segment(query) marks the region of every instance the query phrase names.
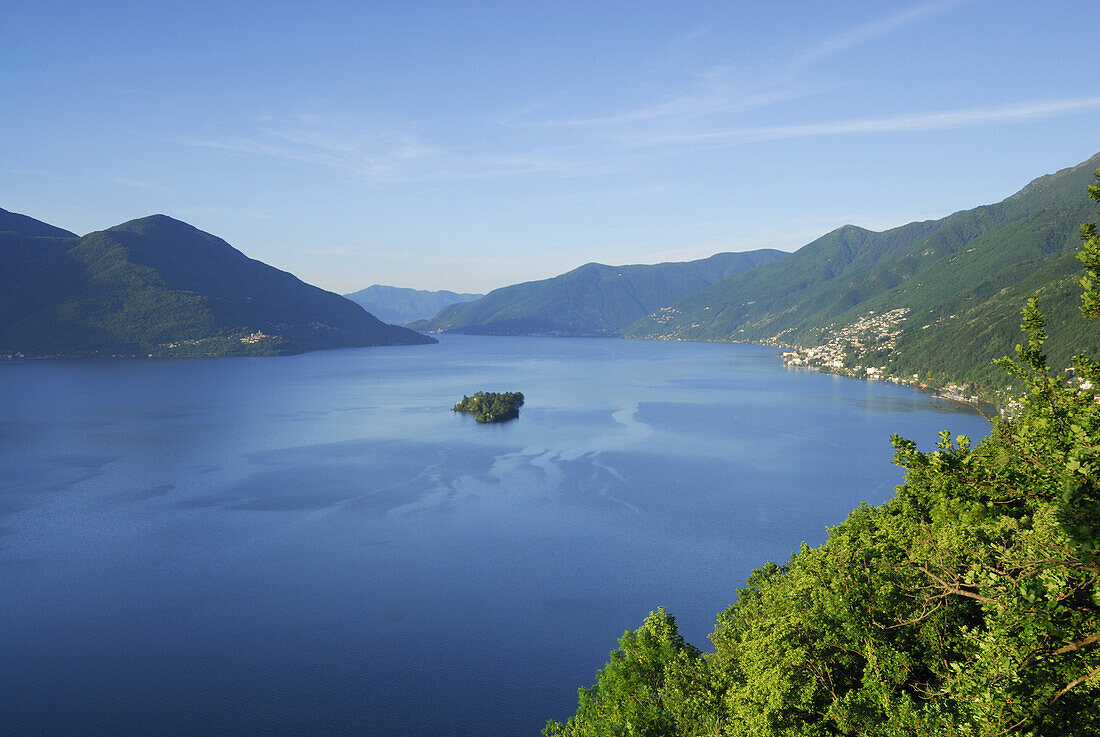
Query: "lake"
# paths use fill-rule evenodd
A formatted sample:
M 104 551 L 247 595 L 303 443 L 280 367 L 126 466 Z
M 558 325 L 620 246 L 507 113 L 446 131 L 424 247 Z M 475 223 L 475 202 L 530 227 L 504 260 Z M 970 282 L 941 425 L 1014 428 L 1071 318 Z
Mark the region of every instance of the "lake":
M 931 448 L 941 428 L 979 438 L 989 429 L 982 417 L 906 388 L 782 367 L 775 349 L 741 345 L 574 339 L 444 336 L 438 346 L 354 349 L 279 358 L 8 362 L 0 367 L 0 730 L 12 735 L 487 735 L 537 735 L 549 717 L 564 719 L 575 709 L 577 686 L 590 685 L 619 636 L 660 605 L 675 614 L 685 637 L 699 647 L 750 571 L 768 560 L 784 561 L 802 541 L 818 545 L 858 502 L 882 503 L 903 476 L 891 463 L 893 431 Z M 527 400 L 517 421 L 489 426 L 449 410 L 462 396 L 479 390 L 523 392 Z

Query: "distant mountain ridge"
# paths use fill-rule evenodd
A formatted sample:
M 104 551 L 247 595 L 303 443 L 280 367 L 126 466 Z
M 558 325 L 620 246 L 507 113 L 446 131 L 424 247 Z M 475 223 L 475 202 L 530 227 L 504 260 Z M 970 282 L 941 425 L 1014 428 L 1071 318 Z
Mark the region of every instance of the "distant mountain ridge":
M 1077 319 L 1079 223 L 1098 219 L 1086 192 L 1100 163 L 1100 153 L 1082 163 L 1036 179 L 1003 201 L 879 232 L 845 224 L 790 254 L 774 250 L 719 254 L 699 261 L 619 266 L 590 263 L 554 278 L 507 286 L 468 302 L 450 304 L 411 326 L 424 331 L 506 335 L 617 336 L 658 339 L 737 341 L 829 350 L 825 366 L 870 375 L 914 376 L 932 383 L 959 380 L 981 384 L 1006 380 L 990 361 L 1011 352 L 1019 339 L 1020 308 L 1028 297 L 1038 294 L 1050 337 L 1046 347 L 1052 366 L 1067 366 L 1075 349 L 1100 347 L 1100 324 Z M 220 239 L 165 216 L 151 216 L 82 237 L 28 217 L 0 209 L 0 353 L 39 354 L 143 353 L 177 355 L 282 353 L 340 346 L 426 342 L 432 339 L 382 323 L 353 303 L 244 256 Z M 361 291 L 398 295 L 412 291 L 376 286 Z
M 483 294 L 457 293 L 445 290 L 432 291 L 381 285 L 377 284 L 343 296 L 358 304 L 381 320 L 388 323 L 402 325 L 432 317 L 445 307 L 455 303 L 466 302 L 481 298 Z
M 272 355 L 338 347 L 424 344 L 435 340 L 406 329 L 385 324 L 344 298 L 307 284 L 292 275 L 245 256 L 223 240 L 165 215 L 154 215 L 80 237 L 27 216 L 0 210 L 0 256 L 5 264 L 0 283 L 0 353 L 34 355 L 90 355 L 135 354 L 163 356 L 204 355 Z
M 687 262 L 670 262 L 651 265 L 612 266 L 590 263 L 553 278 L 513 285 L 494 290 L 481 299 L 447 307 L 430 319 L 412 323 L 410 327 L 422 331 L 498 335 L 618 336 L 625 327 L 654 310 L 682 299 L 725 277 L 777 261 L 789 254 L 773 248 L 740 253 L 720 253 L 705 259 Z
M 904 312 L 888 339 L 853 339 L 847 363 L 880 368 L 896 375 L 918 374 L 977 382 L 996 381 L 1003 373 L 989 364 L 992 359 L 1010 353 L 1019 339 L 1019 311 L 1027 297 L 1039 291 L 1040 306 L 1048 316 L 1052 365 L 1068 365 L 1072 347 L 1100 345 L 1097 325 L 1075 318 L 1081 268 L 1074 256 L 1079 246 L 1079 224 L 1096 219 L 1095 207 L 1085 192 L 1100 162 L 1100 153 L 1083 163 L 1037 179 L 999 203 L 957 212 L 939 220 L 916 222 L 878 233 L 847 224 L 821 237 L 779 262 L 726 278 L 668 307 L 643 317 L 623 331 L 629 337 L 698 340 L 728 340 L 801 346 L 823 345 L 851 327 L 866 324 L 868 317 L 898 310 Z

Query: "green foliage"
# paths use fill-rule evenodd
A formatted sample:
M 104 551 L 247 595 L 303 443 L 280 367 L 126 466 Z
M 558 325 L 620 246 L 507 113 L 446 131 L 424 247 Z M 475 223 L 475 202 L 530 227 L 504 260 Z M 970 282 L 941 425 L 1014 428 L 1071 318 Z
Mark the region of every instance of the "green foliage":
M 477 423 L 491 423 L 502 422 L 518 418 L 520 408 L 524 403 L 524 395 L 519 392 L 496 393 L 492 392 L 477 392 L 471 397 L 466 395 L 453 408 L 454 412 L 474 413 Z
M 679 734 L 676 715 L 684 709 L 690 697 L 681 686 L 685 671 L 690 672 L 700 652 L 683 641 L 673 617 L 660 608 L 655 612 L 651 612 L 639 630 L 625 632 L 619 641 L 617 649 L 611 652 L 608 664 L 598 672 L 596 685 L 579 689 L 579 706 L 576 714 L 564 724 L 551 720 L 542 734 L 549 737 L 674 737 Z
M 1080 281 L 1080 285 L 1083 289 L 1081 311 L 1086 317 L 1093 317 L 1100 316 L 1100 292 L 1095 288 L 1095 283 L 1100 280 L 1100 242 L 1095 223 L 1088 223 L 1081 226 L 1081 236 L 1084 244 L 1077 256 L 1085 266 L 1086 274 Z M 1088 187 L 1089 197 L 1095 201 L 1100 202 L 1100 184 L 1096 184 Z M 1095 173 L 1096 180 L 1100 182 L 1100 168 Z

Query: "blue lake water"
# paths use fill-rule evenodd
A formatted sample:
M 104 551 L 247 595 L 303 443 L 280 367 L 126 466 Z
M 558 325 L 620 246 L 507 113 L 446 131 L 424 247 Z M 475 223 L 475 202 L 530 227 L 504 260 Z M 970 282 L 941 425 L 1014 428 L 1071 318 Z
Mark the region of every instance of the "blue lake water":
M 686 639 L 699 646 L 750 570 L 769 560 L 785 560 L 802 540 L 814 545 L 859 502 L 882 503 L 902 479 L 887 438 L 895 431 L 929 448 L 942 428 L 980 438 L 988 429 L 981 417 L 901 387 L 782 368 L 775 350 L 751 346 L 609 340 L 444 336 L 439 346 L 331 351 L 274 359 L 7 363 L 0 366 L 0 732 L 22 735 L 537 735 L 548 717 L 566 718 L 623 631 L 635 628 L 660 604 L 675 614 Z M 514 422 L 485 426 L 448 409 L 463 395 L 479 390 L 523 391 L 528 401 Z

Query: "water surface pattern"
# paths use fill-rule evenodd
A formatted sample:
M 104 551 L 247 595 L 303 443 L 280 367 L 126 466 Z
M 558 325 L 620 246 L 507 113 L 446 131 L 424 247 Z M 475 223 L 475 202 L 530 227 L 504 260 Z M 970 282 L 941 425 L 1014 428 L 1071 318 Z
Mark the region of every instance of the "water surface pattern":
M 814 545 L 859 502 L 881 503 L 901 479 L 887 438 L 895 431 L 930 448 L 941 428 L 981 438 L 988 428 L 980 417 L 904 388 L 782 368 L 772 349 L 750 346 L 605 340 L 444 336 L 439 346 L 328 351 L 283 358 L 195 360 L 7 363 L 0 367 L 0 729 L 12 735 L 537 735 L 548 717 L 565 718 L 624 629 L 634 628 L 659 604 L 674 612 L 688 641 L 706 648 L 706 634 L 751 569 L 768 560 L 784 561 L 802 540 Z M 479 390 L 524 392 L 520 419 L 490 426 L 449 410 L 458 399 Z

